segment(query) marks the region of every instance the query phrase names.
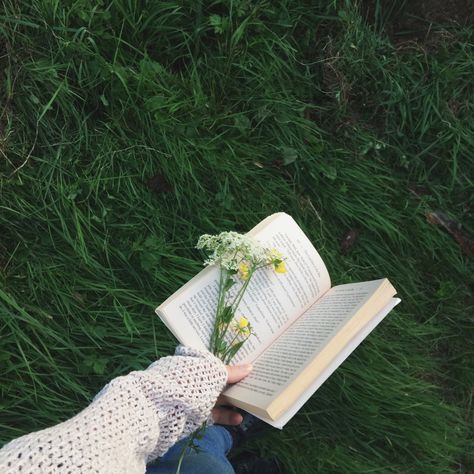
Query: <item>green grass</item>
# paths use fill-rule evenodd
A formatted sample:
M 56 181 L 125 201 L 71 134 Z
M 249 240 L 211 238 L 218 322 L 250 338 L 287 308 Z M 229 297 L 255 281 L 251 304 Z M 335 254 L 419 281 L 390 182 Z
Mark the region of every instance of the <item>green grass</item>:
M 0 443 L 55 423 L 81 410 L 107 381 L 171 352 L 176 343 L 152 310 L 200 269 L 199 254 L 192 248 L 200 234 L 232 229 L 245 231 L 274 211 L 288 211 L 305 229 L 324 259 L 336 284 L 388 276 L 404 300 L 305 406 L 283 432 L 275 432 L 257 443 L 256 449 L 281 459 L 287 473 L 466 473 L 473 468 L 472 424 L 473 338 L 472 263 L 448 234 L 426 221 L 425 212 L 442 209 L 472 233 L 474 126 L 474 29 L 430 27 L 435 43 L 391 42 L 382 28 L 383 4 L 376 2 L 379 21 L 373 27 L 355 2 L 296 1 L 236 1 L 195 2 L 127 0 L 65 2 L 6 0 L 0 11 L 1 114 L 0 119 Z M 341 252 L 341 241 L 352 228 L 360 234 L 348 253 Z M 152 189 L 148 179 L 160 175 Z

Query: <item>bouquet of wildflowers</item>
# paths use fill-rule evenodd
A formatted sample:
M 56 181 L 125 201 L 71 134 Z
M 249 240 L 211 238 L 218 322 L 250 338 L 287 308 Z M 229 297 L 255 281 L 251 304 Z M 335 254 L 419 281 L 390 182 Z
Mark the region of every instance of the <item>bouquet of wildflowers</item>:
M 209 350 L 227 365 L 253 333 L 250 321 L 243 315 L 238 312 L 239 305 L 253 277 L 258 270 L 265 267 L 273 267 L 277 273 L 285 273 L 286 269 L 283 256 L 277 249 L 264 247 L 260 242 L 249 236 L 230 231 L 221 233 L 217 235 L 203 235 L 199 238 L 196 248 L 204 250 L 208 253 L 208 257 L 204 262 L 204 266 L 217 265 L 220 271 L 219 278 L 219 288 L 215 319 L 212 333 L 210 339 Z M 184 448 L 178 464 L 177 474 L 179 474 L 182 462 L 187 448 L 198 449 L 194 444 L 194 439 L 198 439 L 206 426 L 205 422 L 202 427 L 193 433 Z
M 199 238 L 196 248 L 206 250 L 209 255 L 203 264 L 208 265 L 217 265 L 220 270 L 218 299 L 213 330 L 210 340 L 210 351 L 228 364 L 247 340 L 252 334 L 252 325 L 244 315 L 238 315 L 238 308 L 243 296 L 249 285 L 254 274 L 260 269 L 266 267 L 273 267 L 276 272 L 285 274 L 286 270 L 283 255 L 276 249 L 266 248 L 257 240 L 247 235 L 243 235 L 236 232 L 223 232 L 217 235 L 203 235 Z

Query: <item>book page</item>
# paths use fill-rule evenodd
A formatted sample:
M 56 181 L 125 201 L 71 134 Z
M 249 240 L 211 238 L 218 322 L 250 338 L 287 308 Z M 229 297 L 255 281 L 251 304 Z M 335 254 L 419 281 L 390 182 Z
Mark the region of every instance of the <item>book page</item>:
M 262 242 L 265 246 L 277 248 L 285 257 L 286 273 L 278 274 L 270 267 L 262 269 L 255 273 L 237 311 L 237 317 L 244 316 L 250 321 L 255 334 L 247 341 L 234 359 L 233 363 L 251 361 L 303 312 L 330 288 L 330 278 L 322 259 L 294 220 L 283 212 L 266 219 L 249 233 Z M 218 268 L 207 268 L 159 307 L 156 311 L 180 341 L 185 344 L 202 349 L 207 348 L 214 321 L 217 302 L 219 272 Z M 235 285 L 232 291 L 237 292 L 239 286 Z
M 377 280 L 369 282 L 341 285 L 331 289 L 318 301 L 313 305 L 259 356 L 254 362 L 252 372 L 242 381 L 223 392 L 234 404 L 235 400 L 249 400 L 252 404 L 263 408 L 269 405 L 285 388 L 289 386 L 308 364 L 314 360 L 357 312 L 374 294 L 383 284 L 387 280 Z
M 358 332 L 354 337 L 337 355 L 327 367 L 308 387 L 299 397 L 295 403 L 281 416 L 275 420 L 256 414 L 256 416 L 272 426 L 281 429 L 288 423 L 319 388 L 359 345 L 370 333 L 401 300 L 398 298 L 392 298 L 387 305 Z

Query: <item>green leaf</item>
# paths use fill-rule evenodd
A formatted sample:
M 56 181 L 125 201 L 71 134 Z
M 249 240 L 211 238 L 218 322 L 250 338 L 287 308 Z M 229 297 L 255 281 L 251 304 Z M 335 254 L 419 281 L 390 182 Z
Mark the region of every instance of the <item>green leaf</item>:
M 219 353 L 224 353 L 226 350 L 227 349 L 227 345 L 224 339 L 221 339 L 216 342 L 216 352 Z
M 227 324 L 228 322 L 229 324 L 233 317 L 233 313 L 232 306 L 225 306 L 220 315 L 220 317 L 221 321 Z
M 248 117 L 243 114 L 239 114 L 241 115 L 237 115 L 234 119 L 234 124 L 237 129 L 242 133 L 246 133 L 251 127 L 251 123 Z
M 288 165 L 296 161 L 298 157 L 298 153 L 297 152 L 294 148 L 285 146 L 282 146 L 281 149 L 283 159 L 283 163 L 284 165 Z
M 245 340 L 243 340 L 233 345 L 231 349 L 230 349 L 228 353 L 226 362 L 230 362 L 231 360 L 240 349 L 243 345 L 245 342 Z
M 106 367 L 108 361 L 106 359 L 100 358 L 96 360 L 95 360 L 93 364 L 93 370 L 97 375 L 101 375 L 104 374 Z
M 228 18 L 215 14 L 211 15 L 210 14 L 209 21 L 210 25 L 214 28 L 214 33 L 217 34 L 221 34 L 225 32 L 228 28 L 229 22 Z
M 226 280 L 223 291 L 226 292 L 235 284 L 235 281 L 231 278 L 230 278 Z

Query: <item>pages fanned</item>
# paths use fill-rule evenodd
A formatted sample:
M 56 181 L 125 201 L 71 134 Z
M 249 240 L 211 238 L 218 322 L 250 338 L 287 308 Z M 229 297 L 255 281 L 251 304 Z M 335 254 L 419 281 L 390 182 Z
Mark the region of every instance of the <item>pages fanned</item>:
M 248 233 L 267 246 L 278 248 L 285 257 L 286 273 L 282 275 L 263 269 L 255 274 L 239 306 L 239 313 L 243 314 L 251 321 L 254 334 L 244 345 L 234 358 L 233 363 L 252 362 L 255 369 L 242 381 L 223 391 L 228 402 L 246 410 L 275 427 L 282 428 L 330 375 L 390 311 L 401 300 L 394 298 L 396 291 L 387 279 L 331 287 L 329 273 L 319 254 L 294 220 L 286 213 L 277 213 L 266 218 Z M 219 268 L 209 267 L 203 270 L 157 308 L 156 312 L 170 330 L 182 344 L 207 350 L 214 320 L 217 300 Z

